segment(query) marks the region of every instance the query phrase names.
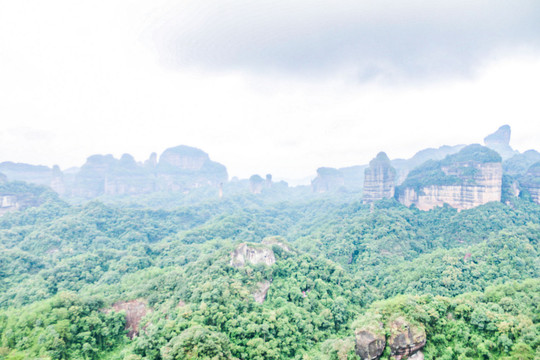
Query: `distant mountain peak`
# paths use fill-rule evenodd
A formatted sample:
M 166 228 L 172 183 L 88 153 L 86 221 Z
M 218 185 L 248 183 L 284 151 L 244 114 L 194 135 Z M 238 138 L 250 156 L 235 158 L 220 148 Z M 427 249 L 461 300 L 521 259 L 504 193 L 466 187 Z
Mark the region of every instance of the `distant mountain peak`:
M 484 142 L 486 146 L 495 145 L 509 145 L 511 134 L 511 127 L 508 125 L 504 125 L 498 128 L 498 130 L 484 138 Z

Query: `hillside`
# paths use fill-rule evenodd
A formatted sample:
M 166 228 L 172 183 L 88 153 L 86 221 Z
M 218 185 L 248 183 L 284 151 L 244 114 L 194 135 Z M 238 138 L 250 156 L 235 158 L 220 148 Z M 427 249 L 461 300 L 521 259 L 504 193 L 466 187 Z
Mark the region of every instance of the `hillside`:
M 402 315 L 422 328 L 427 338 L 421 350 L 425 359 L 437 358 L 450 346 L 465 357 L 480 343 L 492 350 L 495 358 L 527 351 L 533 355 L 539 340 L 533 330 L 538 318 L 533 299 L 539 296 L 537 284 L 532 289 L 530 280 L 540 277 L 538 258 L 540 206 L 526 200 L 514 199 L 511 206 L 495 202 L 459 212 L 449 206 L 425 212 L 388 200 L 365 206 L 360 202 L 326 199 L 274 204 L 250 202 L 257 195 L 243 195 L 233 199 L 168 210 L 147 210 L 109 206 L 96 202 L 74 207 L 54 198 L 40 206 L 7 214 L 0 219 L 1 272 L 0 357 L 11 358 L 179 359 L 184 358 L 275 359 L 306 358 L 311 359 L 356 358 L 361 351 L 354 336 L 368 312 L 390 321 Z M 470 301 L 495 285 L 523 290 L 508 293 L 499 310 L 493 310 L 492 300 Z M 509 304 L 514 303 L 527 327 L 507 331 L 494 340 L 493 330 L 518 316 Z M 475 308 L 481 305 L 478 311 L 497 311 L 501 317 L 493 326 L 478 322 Z M 467 337 L 444 341 L 436 337 L 462 327 L 476 336 L 473 342 Z M 443 324 L 438 318 L 454 316 L 456 325 Z M 467 298 L 468 312 L 454 310 Z M 384 359 L 393 353 L 390 345 L 381 351 Z M 435 318 L 421 314 L 439 311 Z
M 80 169 L 64 171 L 2 162 L 0 184 L 0 359 L 107 359 L 111 360 L 248 359 L 356 360 L 361 359 L 537 359 L 540 355 L 540 261 L 540 167 L 535 150 L 519 154 L 509 147 L 509 128 L 504 127 L 486 138 L 486 146 L 475 144 L 424 150 L 408 160 L 392 160 L 382 151 L 366 166 L 343 168 L 320 167 L 310 186 L 291 186 L 268 175 L 229 180 L 226 168 L 200 149 L 183 146 L 168 149 L 159 157 L 155 154 L 142 164 L 126 153 L 119 160 L 110 155 L 92 155 Z M 35 182 L 11 181 L 18 175 Z

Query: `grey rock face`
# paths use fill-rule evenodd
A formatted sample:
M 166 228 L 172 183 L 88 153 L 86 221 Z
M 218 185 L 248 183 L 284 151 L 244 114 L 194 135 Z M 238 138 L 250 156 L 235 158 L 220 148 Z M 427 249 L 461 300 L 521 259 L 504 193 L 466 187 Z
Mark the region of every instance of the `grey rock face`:
M 489 135 L 484 138 L 484 141 L 487 146 L 492 145 L 509 145 L 511 134 L 511 129 L 509 125 L 503 125 L 495 132 Z
M 234 267 L 242 267 L 249 263 L 254 265 L 263 264 L 269 266 L 275 263 L 276 261 L 274 253 L 272 250 L 265 247 L 254 247 L 244 243 L 239 245 L 236 249 L 231 255 L 231 259 L 230 264 Z
M 261 176 L 257 175 L 252 175 L 249 180 L 249 182 L 250 192 L 254 194 L 259 194 L 262 192 L 265 182 Z
M 390 347 L 392 357 L 397 360 L 409 357 L 425 346 L 426 342 L 426 335 L 424 330 L 420 328 L 410 324 L 402 318 L 400 316 L 390 324 L 390 330 L 392 334 L 388 340 L 388 344 Z
M 491 134 L 484 138 L 484 142 L 486 146 L 498 152 L 504 159 L 508 159 L 517 154 L 517 152 L 511 148 L 509 144 L 511 135 L 511 129 L 509 125 L 503 125 L 495 132 Z
M 369 167 L 365 169 L 364 184 L 363 194 L 365 202 L 372 202 L 387 198 L 393 198 L 395 189 L 396 170 L 391 165 L 389 158 L 384 152 L 380 152 L 370 163 Z
M 255 291 L 253 295 L 255 301 L 261 304 L 263 303 L 265 299 L 271 284 L 271 282 L 267 280 L 266 280 L 259 282 L 257 285 L 257 290 Z
M 374 332 L 364 329 L 360 329 L 355 332 L 355 343 L 356 341 L 355 350 L 357 355 L 361 357 L 362 360 L 374 360 L 379 358 L 383 352 L 386 345 L 385 336 L 376 334 Z
M 317 177 L 311 182 L 313 192 L 322 193 L 339 190 L 338 189 L 343 186 L 345 183 L 343 174 L 339 170 L 332 168 L 323 167 L 318 169 L 317 170 Z

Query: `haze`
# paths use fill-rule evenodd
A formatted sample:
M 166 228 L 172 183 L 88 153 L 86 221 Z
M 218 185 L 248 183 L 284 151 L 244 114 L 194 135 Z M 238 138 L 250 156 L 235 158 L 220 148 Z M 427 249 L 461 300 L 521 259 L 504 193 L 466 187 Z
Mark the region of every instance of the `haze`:
M 442 2 L 414 1 L 404 5 L 389 1 L 368 2 L 290 1 L 255 2 L 241 1 L 183 1 L 178 3 L 163 1 L 95 1 L 91 2 L 55 1 L 0 1 L 0 160 L 69 167 L 82 165 L 88 155 L 129 153 L 142 162 L 152 153 L 180 144 L 198 147 L 209 153 L 211 158 L 226 165 L 231 176 L 247 177 L 257 172 L 287 179 L 310 177 L 320 165 L 339 167 L 366 163 L 382 149 L 392 158 L 407 158 L 422 148 L 479 142 L 502 124 L 512 125 L 512 147 L 522 151 L 538 146 L 540 135 L 540 26 L 540 6 L 536 1 Z

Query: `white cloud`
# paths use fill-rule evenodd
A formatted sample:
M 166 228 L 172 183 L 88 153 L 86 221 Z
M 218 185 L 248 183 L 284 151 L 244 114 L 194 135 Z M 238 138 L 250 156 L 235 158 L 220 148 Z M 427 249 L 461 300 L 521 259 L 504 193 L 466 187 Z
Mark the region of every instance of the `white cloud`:
M 540 93 L 540 55 L 525 48 L 485 60 L 475 76 L 420 83 L 389 83 L 375 79 L 361 85 L 346 67 L 329 77 L 292 77 L 285 73 L 246 72 L 241 69 L 163 68 L 150 41 L 155 25 L 163 16 L 164 3 L 139 1 L 82 3 L 70 1 L 21 1 L 0 3 L 0 120 L 0 162 L 7 160 L 50 165 L 57 163 L 64 168 L 82 164 L 87 156 L 96 153 L 111 153 L 118 156 L 127 151 L 142 161 L 153 151 L 160 152 L 168 147 L 183 144 L 199 147 L 227 166 L 230 174 L 246 177 L 254 173 L 271 173 L 276 177 L 308 177 L 319 166 L 344 166 L 366 163 L 381 149 L 392 157 L 409 157 L 422 148 L 447 144 L 481 142 L 484 136 L 506 123 L 513 127 L 512 145 L 522 150 L 538 146 L 540 135 L 540 113 L 535 96 Z

